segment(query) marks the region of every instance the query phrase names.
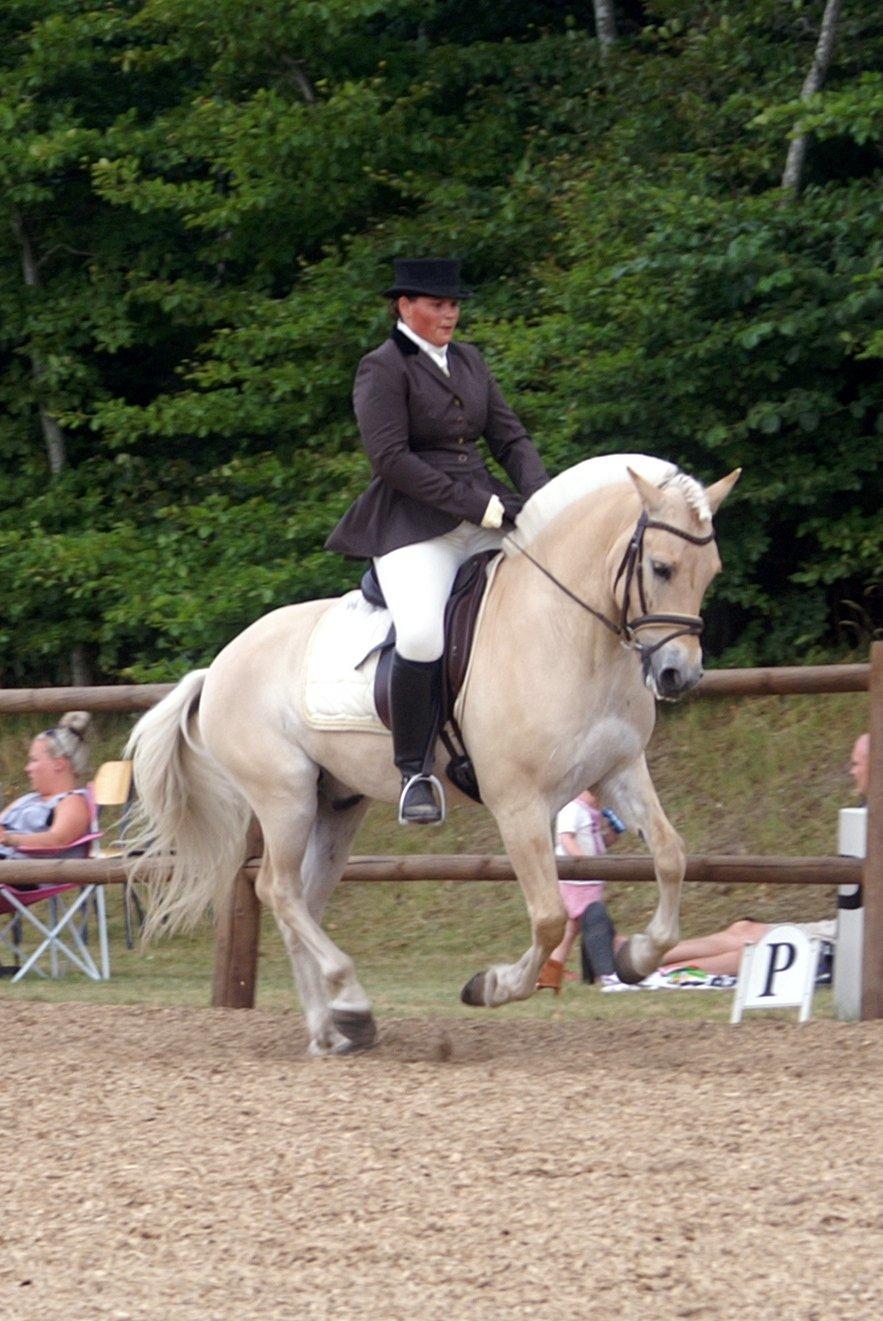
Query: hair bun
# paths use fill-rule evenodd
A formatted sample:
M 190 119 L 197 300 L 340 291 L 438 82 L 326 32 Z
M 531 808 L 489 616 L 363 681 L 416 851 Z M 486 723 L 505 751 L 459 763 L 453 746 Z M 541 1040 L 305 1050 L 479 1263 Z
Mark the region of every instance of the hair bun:
M 91 721 L 91 714 L 86 711 L 71 711 L 62 715 L 57 724 L 57 728 L 64 728 L 81 739 L 85 738 L 85 733 Z

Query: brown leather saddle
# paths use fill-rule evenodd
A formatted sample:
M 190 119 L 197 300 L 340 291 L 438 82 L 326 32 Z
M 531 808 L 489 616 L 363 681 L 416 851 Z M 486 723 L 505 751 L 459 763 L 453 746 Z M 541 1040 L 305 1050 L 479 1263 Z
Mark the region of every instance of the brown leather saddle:
M 476 801 L 481 802 L 479 786 L 454 713 L 454 707 L 465 677 L 477 620 L 488 581 L 487 572 L 490 562 L 499 555 L 500 551 L 486 551 L 472 557 L 463 564 L 457 574 L 445 609 L 444 624 L 445 643 L 437 737 L 441 739 L 451 759 L 446 768 L 447 778 L 458 788 Z M 391 728 L 389 693 L 389 678 L 395 642 L 394 624 L 383 642 L 365 656 L 380 652 L 374 683 L 374 699 L 378 715 L 385 726 Z M 370 604 L 384 609 L 386 604 L 372 564 L 361 580 L 361 591 Z

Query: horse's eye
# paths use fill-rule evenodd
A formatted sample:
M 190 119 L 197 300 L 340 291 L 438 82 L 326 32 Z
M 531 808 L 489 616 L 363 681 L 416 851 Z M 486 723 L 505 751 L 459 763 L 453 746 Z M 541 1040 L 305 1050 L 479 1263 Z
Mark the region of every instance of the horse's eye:
M 656 576 L 665 581 L 669 580 L 672 575 L 672 569 L 671 565 L 662 562 L 652 561 L 652 567 L 653 571 Z

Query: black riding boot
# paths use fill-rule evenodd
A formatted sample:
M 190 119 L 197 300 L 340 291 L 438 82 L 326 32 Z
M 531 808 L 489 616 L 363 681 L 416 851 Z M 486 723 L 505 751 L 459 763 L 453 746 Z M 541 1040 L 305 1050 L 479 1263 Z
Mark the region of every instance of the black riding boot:
M 420 662 L 407 659 L 394 652 L 390 674 L 390 706 L 395 764 L 402 772 L 402 793 L 399 806 L 399 820 L 403 823 L 435 824 L 444 820 L 444 795 L 440 783 L 434 776 L 424 773 L 424 763 L 437 731 L 442 661 Z

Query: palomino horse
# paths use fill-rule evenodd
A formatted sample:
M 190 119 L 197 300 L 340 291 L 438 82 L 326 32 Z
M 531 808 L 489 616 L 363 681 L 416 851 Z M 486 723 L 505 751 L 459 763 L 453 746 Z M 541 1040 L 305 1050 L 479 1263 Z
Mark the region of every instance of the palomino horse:
M 654 725 L 655 697 L 676 698 L 701 678 L 699 604 L 719 565 L 711 517 L 738 477 L 737 470 L 708 489 L 661 460 L 632 455 L 590 459 L 554 479 L 525 505 L 490 590 L 476 644 L 460 723 L 487 807 L 493 814 L 524 894 L 531 924 L 531 945 L 517 961 L 478 972 L 463 988 L 462 997 L 470 1005 L 497 1006 L 532 995 L 540 967 L 563 934 L 565 915 L 559 893 L 549 825 L 555 812 L 587 785 L 643 835 L 654 859 L 660 897 L 651 922 L 618 953 L 619 976 L 634 982 L 652 971 L 679 934 L 679 899 L 686 858 L 681 840 L 661 810 L 643 755 Z M 174 854 L 172 879 L 154 886 L 147 934 L 194 922 L 211 904 L 223 901 L 244 858 L 246 833 L 253 812 L 262 827 L 265 850 L 256 883 L 258 895 L 273 911 L 288 950 L 306 1016 L 312 1054 L 345 1053 L 371 1045 L 376 1031 L 371 1006 L 349 959 L 319 924 L 370 798 L 396 803 L 400 788 L 387 734 L 316 730 L 298 707 L 306 644 L 318 619 L 334 602 L 324 600 L 282 608 L 257 621 L 227 646 L 208 670 L 191 673 L 135 727 L 130 744 L 140 798 L 145 856 Z

